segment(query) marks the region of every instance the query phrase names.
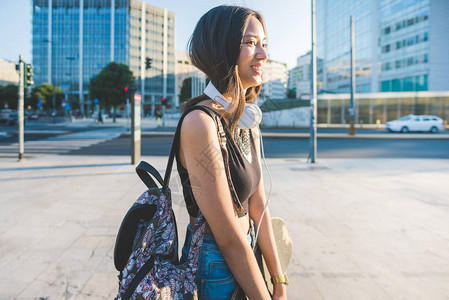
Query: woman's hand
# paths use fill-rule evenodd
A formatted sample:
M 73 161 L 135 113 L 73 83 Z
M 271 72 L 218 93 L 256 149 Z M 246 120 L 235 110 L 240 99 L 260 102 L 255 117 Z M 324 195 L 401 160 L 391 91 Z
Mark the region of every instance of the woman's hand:
M 278 284 L 274 284 L 273 287 L 273 295 L 272 299 L 281 300 L 286 300 L 287 298 L 287 286 L 284 284 L 280 283 Z

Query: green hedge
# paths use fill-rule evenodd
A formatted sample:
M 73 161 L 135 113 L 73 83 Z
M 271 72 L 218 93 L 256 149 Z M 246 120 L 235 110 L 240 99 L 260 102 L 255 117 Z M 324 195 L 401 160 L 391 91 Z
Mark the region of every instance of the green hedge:
M 310 106 L 310 101 L 308 100 L 292 99 L 267 99 L 260 107 L 262 111 L 263 112 L 267 112 L 281 110 L 289 109 L 299 107 L 306 107 Z

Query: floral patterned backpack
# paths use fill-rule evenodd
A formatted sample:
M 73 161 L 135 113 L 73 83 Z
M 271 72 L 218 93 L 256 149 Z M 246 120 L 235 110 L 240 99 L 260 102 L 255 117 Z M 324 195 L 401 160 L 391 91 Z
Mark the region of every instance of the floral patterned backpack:
M 120 227 L 117 237 L 114 252 L 114 263 L 116 268 L 120 273 L 118 277 L 119 281 L 119 289 L 116 299 L 192 299 L 197 298 L 197 288 L 195 280 L 202 243 L 205 225 L 205 220 L 199 210 L 187 262 L 179 265 L 178 252 L 178 237 L 175 216 L 172 208 L 171 193 L 168 186 L 175 155 L 179 148 L 179 140 L 181 124 L 187 113 L 198 108 L 213 117 L 206 107 L 196 106 L 189 108 L 181 117 L 174 138 L 164 179 L 154 167 L 143 161 L 136 168 L 136 172 L 148 188 L 134 203 L 125 216 Z M 150 174 L 154 177 L 161 186 L 160 189 Z M 221 134 L 223 128 L 220 128 L 220 139 L 224 138 Z

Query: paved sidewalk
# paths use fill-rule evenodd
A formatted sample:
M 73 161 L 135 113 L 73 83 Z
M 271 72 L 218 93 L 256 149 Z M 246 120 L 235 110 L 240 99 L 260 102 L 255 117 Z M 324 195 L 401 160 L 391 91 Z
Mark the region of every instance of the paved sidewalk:
M 449 160 L 403 159 L 323 159 L 313 166 L 299 159 L 267 159 L 273 180 L 271 214 L 285 219 L 294 243 L 293 259 L 288 272 L 291 282 L 288 288 L 289 299 L 329 300 L 404 299 L 449 299 L 449 200 L 447 186 L 449 179 Z M 135 173 L 128 157 L 118 156 L 79 156 L 35 155 L 21 164 L 10 158 L 0 158 L 0 299 L 112 299 L 118 286 L 112 257 L 115 237 L 122 218 L 132 203 L 145 189 Z M 173 177 L 172 186 L 181 242 L 187 217 L 183 205 L 177 177 Z M 161 171 L 165 170 L 166 157 L 142 157 Z M 264 170 L 267 193 L 269 189 L 267 174 Z

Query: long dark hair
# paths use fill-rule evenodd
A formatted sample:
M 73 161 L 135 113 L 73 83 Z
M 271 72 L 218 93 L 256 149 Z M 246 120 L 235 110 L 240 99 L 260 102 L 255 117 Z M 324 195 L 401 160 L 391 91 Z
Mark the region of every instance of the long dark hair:
M 261 15 L 257 12 L 253 10 L 238 6 L 222 5 L 211 9 L 200 18 L 188 43 L 188 50 L 190 59 L 193 65 L 203 72 L 212 82 L 221 94 L 228 94 L 232 98 L 231 113 L 227 113 L 225 116 L 230 119 L 230 128 L 232 132 L 243 112 L 245 103 L 253 101 L 258 95 L 262 85 L 248 88 L 244 96 L 243 89 L 241 81 L 237 71 L 237 63 L 243 40 L 243 35 L 251 16 L 258 19 L 262 25 L 265 32 L 265 24 Z M 187 101 L 182 108 L 183 111 L 189 107 L 195 105 L 204 100 L 209 99 L 206 95 L 203 94 Z

